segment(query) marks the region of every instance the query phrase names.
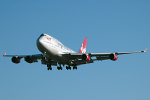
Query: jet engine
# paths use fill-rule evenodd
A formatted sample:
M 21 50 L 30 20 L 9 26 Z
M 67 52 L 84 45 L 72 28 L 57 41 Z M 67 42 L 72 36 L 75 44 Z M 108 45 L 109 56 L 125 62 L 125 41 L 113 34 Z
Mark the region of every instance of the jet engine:
M 18 64 L 19 62 L 20 64 L 20 58 L 18 57 L 12 57 L 11 61 L 14 63 Z
M 114 53 L 115 54 L 110 54 L 109 58 L 113 61 L 116 61 L 118 58 L 116 54 Z
M 89 61 L 90 61 L 90 58 L 88 54 L 87 55 L 85 54 L 82 55 L 82 60 Z
M 24 58 L 26 62 L 31 63 L 33 63 L 33 57 L 32 56 L 28 56 Z

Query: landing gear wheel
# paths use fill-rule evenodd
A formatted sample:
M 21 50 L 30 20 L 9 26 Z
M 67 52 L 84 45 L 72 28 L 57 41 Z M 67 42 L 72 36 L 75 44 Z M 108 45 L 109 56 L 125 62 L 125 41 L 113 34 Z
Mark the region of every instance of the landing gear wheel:
M 71 70 L 71 67 L 70 66 L 66 66 L 67 71 L 68 69 Z
M 76 69 L 77 71 L 77 67 L 75 66 L 74 65 L 73 70 Z
M 47 70 L 52 70 L 51 66 L 50 69 L 48 66 Z
M 68 68 L 71 70 L 71 67 Z
M 58 70 L 62 70 L 62 67 L 57 67 Z
M 51 64 L 47 64 L 47 70 L 52 70 Z
M 68 70 L 68 66 L 66 66 L 67 71 Z

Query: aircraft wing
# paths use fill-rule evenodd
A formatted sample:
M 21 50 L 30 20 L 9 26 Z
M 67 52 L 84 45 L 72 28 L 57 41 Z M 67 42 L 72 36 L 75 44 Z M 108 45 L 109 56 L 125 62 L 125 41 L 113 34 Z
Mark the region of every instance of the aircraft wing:
M 69 53 L 63 54 L 61 55 L 65 57 L 69 59 L 67 60 L 72 60 L 74 65 L 75 62 L 78 66 L 79 65 L 89 63 L 93 63 L 93 61 L 102 60 L 108 60 L 109 59 L 113 61 L 117 60 L 118 56 L 117 58 L 117 55 L 127 54 L 138 53 L 146 52 L 147 50 L 146 48 L 144 51 L 140 51 L 128 52 L 123 52 L 109 53 Z M 90 59 L 87 58 L 90 57 Z
M 15 57 L 24 58 L 28 56 L 31 56 L 36 58 L 39 59 L 42 57 L 42 54 L 38 54 L 28 55 L 6 55 L 6 54 L 5 52 L 3 56 L 6 57 Z
M 35 62 L 39 62 L 36 60 L 41 59 L 42 59 L 43 55 L 41 54 L 25 55 L 6 55 L 6 54 L 5 52 L 3 56 L 6 57 L 12 57 L 12 62 L 16 63 L 16 64 L 21 62 L 19 61 L 23 58 L 24 58 L 26 62 L 30 63 Z
M 126 52 L 122 52 L 108 53 L 89 53 L 89 56 L 91 57 L 95 57 L 97 58 L 92 60 L 94 61 L 99 60 L 105 60 L 110 59 L 114 61 L 117 60 L 118 56 L 117 58 L 117 55 L 129 54 L 136 53 L 140 53 L 148 51 L 147 50 L 146 48 L 144 51 L 140 51 Z
M 49 62 L 47 58 L 46 60 L 47 56 L 46 54 L 40 54 L 26 55 L 6 55 L 6 54 L 5 52 L 3 56 L 6 57 L 12 57 L 12 59 L 11 59 L 13 63 L 17 63 L 16 64 L 20 63 L 20 61 L 23 57 L 25 61 L 29 63 L 38 62 L 38 60 L 41 60 L 41 63 L 47 65 Z M 51 65 L 57 66 L 57 62 L 56 62 L 52 60 L 51 63 Z
M 124 54 L 128 54 L 137 53 L 146 52 L 148 50 L 146 49 L 143 51 L 139 51 L 127 52 L 122 52 L 110 53 L 89 53 L 89 54 L 91 57 L 96 56 L 107 56 L 111 54 L 121 55 Z

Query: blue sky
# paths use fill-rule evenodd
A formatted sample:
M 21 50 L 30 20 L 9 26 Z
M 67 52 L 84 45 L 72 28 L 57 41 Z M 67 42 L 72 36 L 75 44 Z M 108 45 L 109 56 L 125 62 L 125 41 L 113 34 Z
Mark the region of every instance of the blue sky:
M 99 0 L 76 0 L 72 1 L 68 0 L 34 0 L 30 1 L 24 0 L 1 0 L 0 7 L 0 35 L 1 33 L 0 42 L 0 83 L 0 100 L 51 100 L 92 100 L 149 100 L 150 98 L 150 52 L 149 54 L 150 42 L 149 38 L 150 36 L 150 0 L 107 0 L 103 1 Z M 63 44 L 76 51 L 78 51 L 83 41 L 84 37 L 88 37 L 88 45 L 87 52 L 99 53 L 110 52 L 139 51 L 148 48 L 146 53 L 127 55 L 119 56 L 118 60 L 114 62 L 109 60 L 105 61 L 99 61 L 92 64 L 83 65 L 78 67 L 78 70 L 67 71 L 66 68 L 59 72 L 54 66 L 52 71 L 47 71 L 46 65 L 41 65 L 41 62 L 30 64 L 27 63 L 22 59 L 20 64 L 15 64 L 11 62 L 11 58 L 5 58 L 2 56 L 5 51 L 8 54 L 40 54 L 36 46 L 36 40 L 41 33 L 46 33 L 60 40 Z

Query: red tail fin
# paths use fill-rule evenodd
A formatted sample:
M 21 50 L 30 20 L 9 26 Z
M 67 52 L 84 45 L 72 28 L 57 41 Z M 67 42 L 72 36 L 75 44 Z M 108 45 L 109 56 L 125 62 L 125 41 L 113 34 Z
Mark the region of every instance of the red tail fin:
M 87 38 L 85 38 L 79 51 L 79 53 L 86 53 L 87 43 Z

